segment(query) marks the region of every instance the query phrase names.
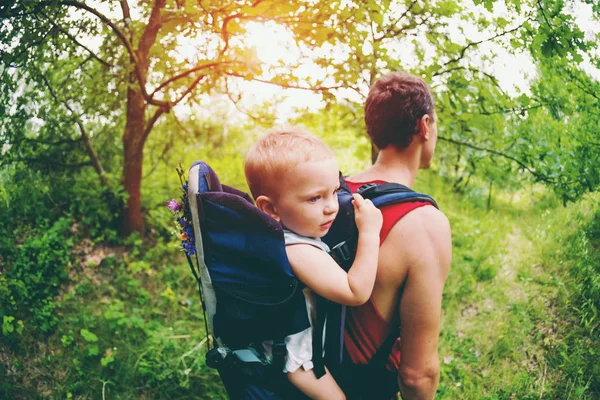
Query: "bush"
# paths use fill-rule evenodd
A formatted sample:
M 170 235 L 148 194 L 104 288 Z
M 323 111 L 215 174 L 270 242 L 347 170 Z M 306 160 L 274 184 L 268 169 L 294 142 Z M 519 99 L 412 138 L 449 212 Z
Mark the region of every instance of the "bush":
M 19 245 L 12 258 L 7 259 L 8 268 L 3 277 L 0 277 L 0 317 L 3 321 L 2 336 L 10 337 L 22 330 L 24 321 L 28 323 L 28 327 L 34 330 L 38 329 L 42 332 L 47 332 L 57 324 L 58 319 L 54 311 L 55 307 L 54 298 L 58 293 L 59 288 L 62 283 L 68 280 L 71 263 L 71 251 L 74 244 L 74 240 L 71 230 L 72 222 L 71 218 L 61 218 L 48 229 L 39 229 L 29 237 L 25 244 Z
M 590 223 L 577 236 L 572 243 L 571 256 L 575 261 L 570 270 L 570 274 L 573 279 L 572 298 L 571 303 L 565 311 L 572 323 L 566 336 L 565 344 L 559 346 L 552 360 L 563 368 L 570 381 L 581 391 L 588 390 L 592 393 L 596 394 L 600 393 L 600 364 L 598 360 L 600 356 L 600 343 L 597 339 L 600 329 L 600 251 L 600 210 L 598 210 Z

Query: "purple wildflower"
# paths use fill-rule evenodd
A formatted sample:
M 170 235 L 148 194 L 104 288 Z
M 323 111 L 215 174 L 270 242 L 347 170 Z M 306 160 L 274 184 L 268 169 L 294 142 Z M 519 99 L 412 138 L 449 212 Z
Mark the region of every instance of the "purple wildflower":
M 167 201 L 167 207 L 172 211 L 177 211 L 181 208 L 181 204 L 179 203 L 174 199 Z
M 184 242 L 182 242 L 183 247 L 186 254 L 191 256 L 191 255 L 195 254 L 195 247 L 193 243 L 190 243 L 186 241 Z

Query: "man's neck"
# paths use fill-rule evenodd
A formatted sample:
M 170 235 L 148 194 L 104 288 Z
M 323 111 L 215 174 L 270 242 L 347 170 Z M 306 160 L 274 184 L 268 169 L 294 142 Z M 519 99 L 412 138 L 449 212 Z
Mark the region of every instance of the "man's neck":
M 411 188 L 413 187 L 419 167 L 420 159 L 420 151 L 414 151 L 410 148 L 403 151 L 399 151 L 395 147 L 390 146 L 381 150 L 374 165 L 362 172 L 349 178 L 351 181 L 362 182 L 376 180 L 381 180 L 389 182 L 399 183 Z

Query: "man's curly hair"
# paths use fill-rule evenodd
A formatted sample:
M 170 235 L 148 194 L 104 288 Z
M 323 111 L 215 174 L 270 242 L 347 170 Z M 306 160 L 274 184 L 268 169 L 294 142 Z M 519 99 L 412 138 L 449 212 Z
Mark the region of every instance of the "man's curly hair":
M 423 79 L 404 72 L 396 72 L 384 76 L 378 80 L 371 86 L 364 109 L 367 132 L 373 142 L 378 148 L 382 149 L 390 145 L 394 145 L 399 149 L 405 149 L 410 145 L 413 135 L 417 133 L 418 121 L 426 114 L 435 120 L 434 100 L 431 91 Z

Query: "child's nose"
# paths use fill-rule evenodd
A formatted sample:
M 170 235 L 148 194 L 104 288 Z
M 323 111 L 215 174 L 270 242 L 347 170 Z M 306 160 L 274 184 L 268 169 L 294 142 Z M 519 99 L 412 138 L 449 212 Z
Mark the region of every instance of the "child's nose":
M 332 214 L 338 211 L 338 207 L 339 207 L 337 200 L 337 198 L 333 198 L 329 200 L 326 205 L 324 211 L 327 214 Z

